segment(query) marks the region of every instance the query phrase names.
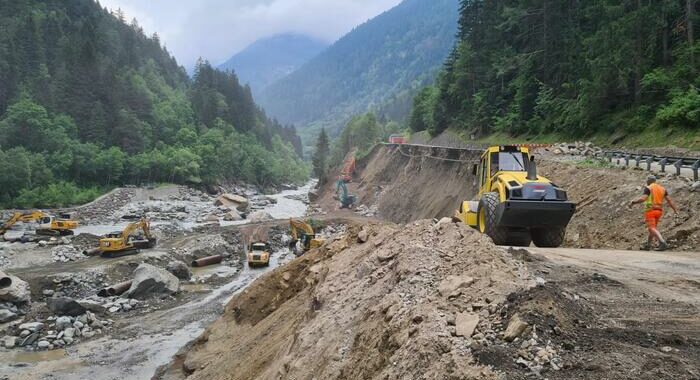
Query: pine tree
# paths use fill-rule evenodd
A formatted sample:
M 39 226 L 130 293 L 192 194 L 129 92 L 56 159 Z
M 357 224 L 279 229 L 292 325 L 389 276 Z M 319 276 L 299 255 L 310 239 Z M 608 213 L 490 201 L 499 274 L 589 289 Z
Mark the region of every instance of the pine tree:
M 322 128 L 316 143 L 316 150 L 313 156 L 313 171 L 314 175 L 318 178 L 320 183 L 322 184 L 326 183 L 327 179 L 327 169 L 330 150 L 329 142 L 328 137 L 326 133 L 325 128 Z

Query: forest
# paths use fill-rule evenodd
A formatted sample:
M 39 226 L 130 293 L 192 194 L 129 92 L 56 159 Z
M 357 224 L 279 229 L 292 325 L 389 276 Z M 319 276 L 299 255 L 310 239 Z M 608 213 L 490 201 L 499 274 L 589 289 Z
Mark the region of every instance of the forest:
M 269 117 L 255 104 L 249 86 L 242 86 L 234 73 L 215 70 L 207 61 L 199 60 L 191 79 L 162 45 L 157 35 L 146 36 L 136 21 L 127 22 L 121 12 L 111 13 L 92 0 L 58 1 L 19 0 L 0 2 L 0 162 L 3 174 L 0 178 L 0 204 L 7 207 L 50 206 L 53 198 L 67 204 L 85 201 L 106 188 L 119 185 L 167 182 L 209 185 L 231 180 L 244 181 L 266 187 L 306 179 L 309 169 L 301 160 L 301 142 L 293 127 L 285 127 Z
M 519 136 L 551 134 L 572 137 L 658 132 L 649 136 L 696 135 L 700 129 L 700 79 L 697 68 L 700 50 L 693 42 L 698 32 L 697 0 L 461 0 L 458 41 L 446 62 L 434 86 L 424 88 L 415 98 L 409 124 L 413 131 L 428 130 L 433 136 L 449 128 L 480 136 L 498 133 Z

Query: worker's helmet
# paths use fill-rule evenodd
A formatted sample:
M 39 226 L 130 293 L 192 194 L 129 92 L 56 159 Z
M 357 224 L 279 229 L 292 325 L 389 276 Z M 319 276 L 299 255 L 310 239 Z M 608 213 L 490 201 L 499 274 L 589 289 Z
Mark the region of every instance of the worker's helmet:
M 656 176 L 652 175 L 649 175 L 647 178 L 647 184 L 649 185 L 656 182 L 657 180 Z

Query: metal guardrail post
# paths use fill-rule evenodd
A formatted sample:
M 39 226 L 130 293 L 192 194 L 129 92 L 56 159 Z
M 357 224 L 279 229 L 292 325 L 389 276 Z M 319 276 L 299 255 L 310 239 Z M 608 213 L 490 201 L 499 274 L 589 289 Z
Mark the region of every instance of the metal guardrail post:
M 631 156 L 630 154 L 626 154 L 625 157 L 625 166 L 629 167 L 629 164 Z
M 678 159 L 674 164 L 674 165 L 676 168 L 676 175 L 680 176 L 681 175 L 681 171 L 683 164 L 683 159 Z
M 697 160 L 692 166 L 694 181 L 698 181 L 699 179 L 699 172 L 698 174 L 700 167 L 700 160 Z
M 651 165 L 654 161 L 654 160 L 653 156 L 651 156 L 646 159 L 647 169 L 645 170 L 650 171 L 651 171 Z
M 640 166 L 640 164 L 642 157 L 641 155 L 637 155 L 635 158 L 635 167 L 639 168 Z
M 667 158 L 663 158 L 659 163 L 661 167 L 661 172 L 664 173 L 665 173 L 665 168 L 668 163 L 668 159 Z

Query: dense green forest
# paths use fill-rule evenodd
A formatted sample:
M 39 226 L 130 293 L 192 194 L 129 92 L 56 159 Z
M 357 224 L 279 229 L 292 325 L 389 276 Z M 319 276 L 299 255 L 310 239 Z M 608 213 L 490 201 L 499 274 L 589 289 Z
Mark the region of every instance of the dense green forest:
M 415 131 L 427 130 L 434 135 L 448 128 L 483 135 L 498 132 L 519 135 L 555 134 L 573 136 L 640 134 L 653 129 L 665 136 L 674 133 L 697 136 L 700 131 L 700 79 L 697 68 L 700 50 L 693 42 L 698 32 L 697 1 L 693 0 L 505 0 L 501 1 L 462 0 L 460 13 L 458 43 L 448 58 L 435 86 L 424 89 L 415 98 L 409 126 Z
M 457 30 L 458 0 L 406 0 L 394 8 L 357 27 L 295 72 L 266 88 L 259 97 L 260 104 L 271 114 L 286 122 L 298 124 L 302 136 L 316 135 L 324 126 L 331 137 L 337 137 L 342 127 L 353 115 L 373 110 L 380 112 L 384 104 L 396 102 L 395 95 L 409 91 L 420 88 L 433 81 L 435 74 L 453 46 Z
M 112 14 L 92 0 L 19 0 L 0 2 L 0 162 L 3 174 L 0 178 L 0 203 L 6 206 L 39 204 L 43 194 L 65 192 L 66 202 L 82 201 L 82 196 L 97 193 L 96 189 L 117 185 L 162 182 L 213 184 L 224 180 L 241 180 L 265 186 L 301 180 L 309 173 L 306 165 L 299 159 L 301 144 L 294 128 L 286 128 L 270 118 L 255 104 L 249 87 L 240 84 L 235 74 L 216 70 L 206 61 L 199 61 L 191 79 L 161 44 L 157 35 L 146 36 L 135 20 L 128 24 L 120 12 Z

